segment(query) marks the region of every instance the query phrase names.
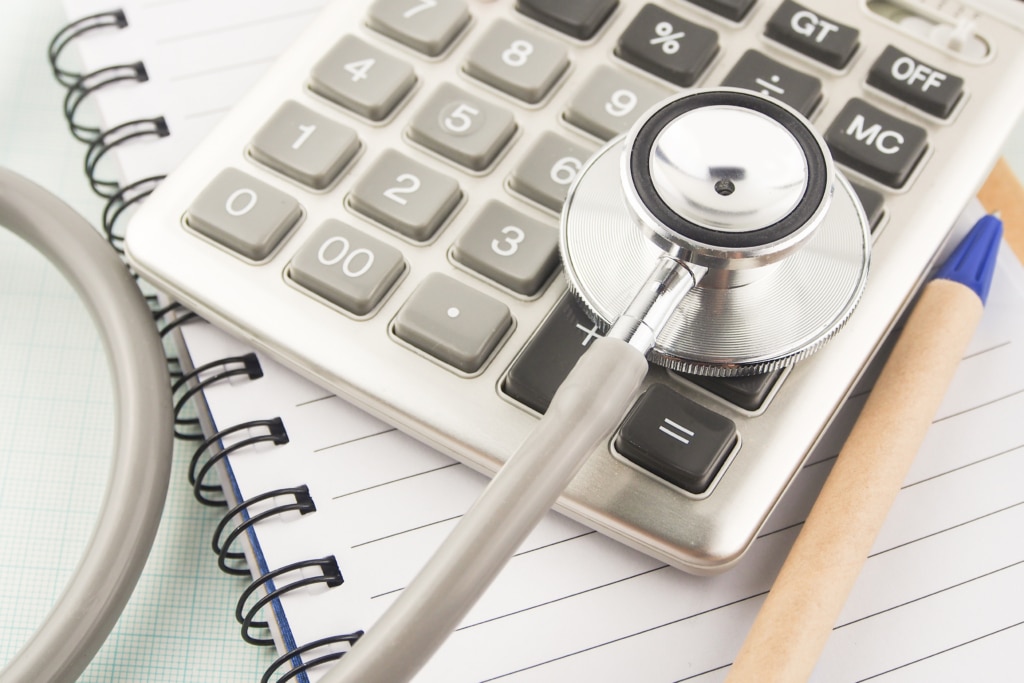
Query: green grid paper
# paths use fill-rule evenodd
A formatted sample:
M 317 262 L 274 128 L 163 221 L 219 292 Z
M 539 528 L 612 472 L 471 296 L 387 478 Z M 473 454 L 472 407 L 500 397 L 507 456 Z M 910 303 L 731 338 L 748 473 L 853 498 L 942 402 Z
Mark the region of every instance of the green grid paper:
M 57 272 L 18 239 L 0 231 L 0 665 L 7 662 L 30 635 L 61 590 L 86 542 L 105 486 L 115 412 L 103 352 L 91 323 L 76 297 Z M 246 581 L 220 573 L 208 542 L 221 512 L 195 503 L 185 479 L 189 448 L 178 445 L 168 500 L 156 546 L 137 590 L 112 635 L 80 680 L 89 682 L 256 681 L 275 656 L 272 648 L 256 648 L 242 642 L 232 612 Z M 4 2 L 0 34 L 0 164 L 18 171 L 60 195 L 96 224 L 103 204 L 89 190 L 81 169 L 85 147 L 70 137 L 60 111 L 64 91 L 52 80 L 46 60 L 46 44 L 66 21 L 58 2 L 50 0 L 36 3 Z

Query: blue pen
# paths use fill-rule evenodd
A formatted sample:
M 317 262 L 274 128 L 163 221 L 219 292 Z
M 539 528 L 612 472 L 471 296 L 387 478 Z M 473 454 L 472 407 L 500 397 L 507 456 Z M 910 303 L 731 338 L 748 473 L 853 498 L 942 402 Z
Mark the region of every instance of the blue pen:
M 728 677 L 728 683 L 807 681 L 944 396 L 981 316 L 993 275 L 1003 226 L 998 217 L 987 215 L 977 223 L 924 288 L 892 352 L 749 633 Z

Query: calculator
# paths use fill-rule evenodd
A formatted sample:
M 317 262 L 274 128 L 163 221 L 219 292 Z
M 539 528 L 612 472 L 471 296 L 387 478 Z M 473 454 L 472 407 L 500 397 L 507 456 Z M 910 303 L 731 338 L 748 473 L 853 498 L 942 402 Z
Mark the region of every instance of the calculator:
M 713 574 L 738 562 L 950 240 L 951 225 L 984 180 L 1024 106 L 1024 32 L 1012 22 L 954 2 L 779 0 L 515 0 L 342 0 L 332 3 L 218 127 L 142 206 L 127 230 L 126 253 L 136 272 L 190 309 L 313 381 L 476 470 L 493 475 L 534 428 L 562 379 L 602 330 L 567 292 L 559 256 L 559 215 L 567 193 L 587 160 L 665 98 L 697 88 L 742 88 L 780 100 L 805 116 L 822 135 L 840 171 L 850 180 L 872 231 L 872 262 L 864 295 L 845 327 L 822 350 L 787 369 L 735 378 L 688 375 L 651 364 L 642 396 L 609 438 L 591 456 L 557 502 L 557 510 L 628 545 L 692 573 Z

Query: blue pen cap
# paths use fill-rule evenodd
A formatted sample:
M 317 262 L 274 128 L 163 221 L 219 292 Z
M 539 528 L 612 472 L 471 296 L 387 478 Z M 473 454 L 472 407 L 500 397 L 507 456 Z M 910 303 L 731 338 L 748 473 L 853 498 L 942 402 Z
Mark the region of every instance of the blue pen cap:
M 936 276 L 937 279 L 947 279 L 963 284 L 973 290 L 981 298 L 982 304 L 986 302 L 996 263 L 996 259 L 1003 230 L 1003 223 L 996 215 L 986 215 L 977 222 L 942 266 Z

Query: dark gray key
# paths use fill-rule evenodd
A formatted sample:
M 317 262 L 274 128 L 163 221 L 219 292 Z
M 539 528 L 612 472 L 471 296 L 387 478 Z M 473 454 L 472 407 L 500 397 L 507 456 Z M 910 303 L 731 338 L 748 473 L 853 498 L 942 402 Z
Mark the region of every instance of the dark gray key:
M 851 183 L 851 185 L 861 203 L 872 232 L 877 228 L 884 212 L 884 198 L 881 193 L 873 189 L 868 188 L 856 183 Z
M 502 389 L 511 398 L 540 413 L 546 411 L 555 392 L 580 357 L 601 334 L 597 325 L 588 318 L 571 294 L 562 298 L 542 324 L 509 369 Z
M 821 80 L 780 63 L 754 50 L 747 50 L 724 80 L 722 85 L 752 90 L 779 100 L 789 105 L 806 116 L 810 116 L 822 98 L 822 84 Z
M 687 0 L 692 4 L 702 7 L 718 15 L 730 20 L 738 22 L 743 19 L 754 4 L 755 0 Z
M 870 69 L 867 80 L 869 84 L 910 104 L 928 113 L 941 118 L 947 118 L 959 100 L 963 92 L 964 79 L 930 66 L 890 45 L 886 47 Z
M 250 152 L 253 158 L 298 181 L 317 189 L 323 189 L 331 183 L 359 150 L 359 141 L 354 130 L 315 112 L 293 101 L 287 101 L 255 135 L 250 145 Z
M 453 247 L 452 256 L 455 260 L 517 293 L 528 296 L 537 293 L 549 279 L 559 263 L 557 229 L 531 218 L 497 201 L 490 201 L 471 222 L 469 227 L 460 237 Z
M 714 377 L 675 373 L 693 383 L 702 387 L 725 400 L 749 411 L 754 411 L 760 408 L 774 387 L 783 371 L 778 370 L 768 373 L 739 377 Z
M 599 138 L 607 140 L 625 131 L 649 108 L 672 93 L 670 89 L 618 69 L 602 65 L 591 74 L 575 94 L 564 114 L 566 121 Z
M 473 170 L 479 171 L 489 167 L 514 134 L 516 127 L 512 114 L 507 110 L 489 103 L 449 83 L 442 83 L 415 115 L 408 129 L 409 139 Z
M 442 53 L 469 22 L 470 17 L 465 0 L 377 0 L 368 10 L 367 23 L 370 27 L 391 38 L 428 56 L 436 56 Z
M 322 57 L 312 69 L 310 87 L 317 93 L 366 118 L 376 121 L 386 118 L 413 86 L 416 79 L 412 68 L 404 62 L 354 36 L 346 35 Z
M 263 260 L 271 254 L 300 219 L 302 213 L 299 203 L 287 194 L 234 168 L 227 168 L 219 173 L 191 204 L 186 213 L 186 223 L 200 233 L 254 261 Z
M 547 130 L 534 144 L 513 171 L 509 179 L 510 188 L 554 211 L 559 211 L 566 197 L 568 189 L 583 165 L 596 150 L 591 146 L 569 140 Z
M 523 14 L 552 28 L 579 40 L 586 40 L 592 37 L 604 23 L 618 5 L 618 0 L 558 0 L 554 2 L 550 0 L 517 0 L 516 10 Z
M 643 7 L 621 36 L 617 44 L 616 53 L 620 58 L 657 76 L 684 87 L 692 86 L 708 66 L 718 50 L 718 37 L 716 32 L 688 21 L 655 5 L 648 4 Z
M 859 31 L 852 27 L 843 25 L 814 12 L 790 0 L 785 0 L 769 20 L 766 26 L 765 35 L 797 51 L 834 68 L 841 69 L 847 64 L 859 45 Z
M 927 134 L 924 129 L 889 114 L 858 98 L 853 98 L 845 105 L 824 136 L 836 161 L 891 187 L 902 187 L 925 152 L 927 145 Z
M 616 450 L 626 458 L 655 475 L 680 488 L 695 494 L 704 493 L 730 454 L 736 442 L 736 426 L 731 420 L 711 411 L 662 384 L 655 384 L 644 393 L 625 420 L 614 442 Z
M 393 329 L 396 336 L 422 351 L 466 373 L 473 373 L 481 369 L 511 327 L 512 319 L 508 306 L 458 281 L 439 273 L 431 273 L 424 280 L 396 316 Z
M 461 199 L 461 192 L 456 181 L 393 150 L 385 150 L 354 187 L 349 197 L 352 208 L 389 228 L 417 241 L 425 241 L 432 237 Z
M 399 250 L 337 220 L 331 219 L 324 223 L 293 257 L 288 269 L 288 274 L 292 280 L 334 304 L 358 316 L 366 315 L 377 307 L 405 270 L 405 263 Z
M 501 91 L 532 104 L 543 99 L 569 65 L 567 48 L 560 43 L 506 20 L 498 20 L 483 33 L 469 55 L 464 68 L 466 73 Z

